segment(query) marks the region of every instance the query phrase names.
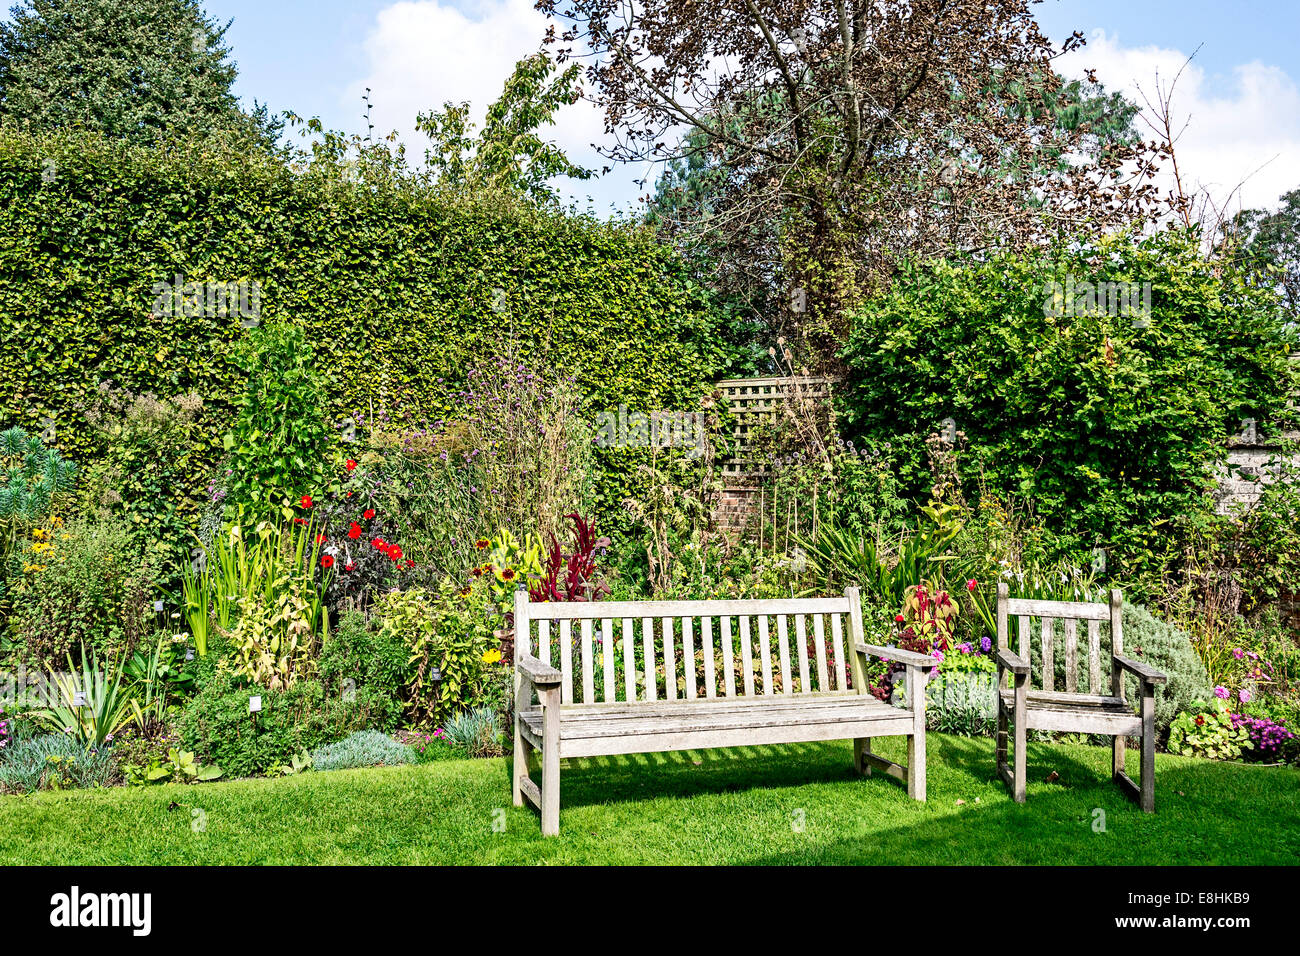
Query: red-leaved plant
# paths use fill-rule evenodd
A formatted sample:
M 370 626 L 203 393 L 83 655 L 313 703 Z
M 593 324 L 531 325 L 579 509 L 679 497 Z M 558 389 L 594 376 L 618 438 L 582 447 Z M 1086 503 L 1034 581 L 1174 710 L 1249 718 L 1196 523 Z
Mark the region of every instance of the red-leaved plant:
M 592 601 L 609 592 L 608 586 L 602 580 L 596 580 L 596 562 L 598 555 L 611 545 L 608 537 L 597 537 L 591 522 L 575 512 L 564 516 L 572 522 L 573 548 L 567 554 L 555 535 L 551 534 L 551 543 L 542 577 L 533 582 L 529 590 L 531 600 L 537 602 Z

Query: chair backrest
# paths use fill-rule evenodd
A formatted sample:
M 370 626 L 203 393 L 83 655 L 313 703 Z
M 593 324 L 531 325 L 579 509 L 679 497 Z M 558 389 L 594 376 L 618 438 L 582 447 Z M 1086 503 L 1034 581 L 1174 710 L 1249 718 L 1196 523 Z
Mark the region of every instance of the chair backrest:
M 1123 697 L 1123 683 L 1112 673 L 1103 672 L 1100 637 L 1100 622 L 1109 621 L 1112 653 L 1123 654 L 1122 619 L 1122 592 L 1118 589 L 1111 589 L 1109 604 L 1102 603 L 1051 601 L 1010 598 L 1008 583 L 1000 582 L 998 589 L 997 630 L 998 646 L 1010 649 L 1027 662 L 1031 661 L 1034 618 L 1039 620 L 1038 636 L 1042 663 L 1042 690 L 1052 692 L 1103 694 L 1108 691 L 1113 696 Z M 1086 625 L 1086 674 L 1081 674 L 1079 664 L 1079 621 Z M 1064 656 L 1064 687 L 1056 687 L 1058 653 Z M 1009 621 L 1013 616 L 1017 621 L 1017 645 L 1009 644 Z M 1061 629 L 1059 646 L 1056 625 L 1059 621 Z
M 531 602 L 523 590 L 515 594 L 515 654 L 529 653 L 562 672 L 562 704 L 585 704 L 707 698 L 751 698 L 759 696 L 851 692 L 849 682 L 862 672 L 854 648 L 862 639 L 861 607 L 856 588 L 850 588 L 843 597 L 763 600 L 597 602 Z

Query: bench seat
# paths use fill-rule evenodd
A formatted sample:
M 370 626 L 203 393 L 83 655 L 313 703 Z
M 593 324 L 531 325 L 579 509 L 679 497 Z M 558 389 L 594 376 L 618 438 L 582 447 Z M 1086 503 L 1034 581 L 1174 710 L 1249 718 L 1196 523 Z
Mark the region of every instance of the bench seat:
M 752 698 L 683 700 L 662 702 L 573 705 L 560 706 L 559 751 L 562 758 L 765 744 L 806 742 L 912 733 L 913 714 L 867 696 L 854 693 L 809 694 Z M 542 707 L 533 706 L 520 711 L 523 732 L 533 746 L 541 749 L 543 737 Z

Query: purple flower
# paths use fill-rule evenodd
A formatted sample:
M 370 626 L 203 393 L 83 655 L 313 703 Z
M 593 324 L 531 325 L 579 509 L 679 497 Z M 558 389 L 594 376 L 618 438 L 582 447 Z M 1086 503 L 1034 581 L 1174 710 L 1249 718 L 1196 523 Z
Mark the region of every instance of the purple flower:
M 991 650 L 991 639 L 987 636 L 981 637 L 980 646 L 981 653 L 988 654 Z
M 1214 688 L 1214 694 L 1217 698 L 1225 700 L 1229 698 L 1230 694 L 1226 687 L 1219 685 Z
M 1242 688 L 1238 693 L 1238 698 L 1241 703 L 1249 703 L 1252 699 L 1252 695 L 1250 691 Z

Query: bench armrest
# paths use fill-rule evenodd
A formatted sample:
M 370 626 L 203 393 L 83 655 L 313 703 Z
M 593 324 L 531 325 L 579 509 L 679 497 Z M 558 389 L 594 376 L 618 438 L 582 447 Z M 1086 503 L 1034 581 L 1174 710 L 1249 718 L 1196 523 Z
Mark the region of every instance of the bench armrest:
M 1000 668 L 1007 670 L 1018 676 L 1028 675 L 1030 671 L 1029 664 L 1018 655 L 1006 648 L 999 648 L 997 654 L 997 662 Z
M 538 687 L 546 687 L 558 685 L 562 680 L 562 675 L 560 671 L 530 654 L 521 655 L 517 663 L 518 668 L 528 680 Z
M 910 666 L 933 668 L 938 666 L 938 661 L 933 657 L 915 652 L 895 648 L 857 643 L 856 648 L 859 652 L 887 660 L 892 660 Z
M 1128 671 L 1136 676 L 1144 683 L 1150 685 L 1158 683 L 1162 684 L 1167 683 L 1167 675 L 1141 662 L 1116 654 L 1112 659 L 1115 667 Z

